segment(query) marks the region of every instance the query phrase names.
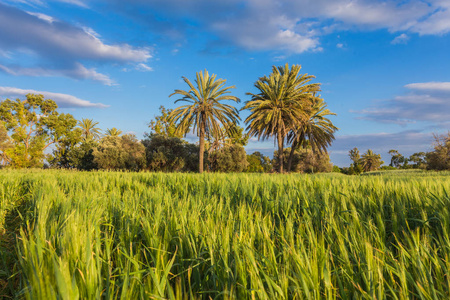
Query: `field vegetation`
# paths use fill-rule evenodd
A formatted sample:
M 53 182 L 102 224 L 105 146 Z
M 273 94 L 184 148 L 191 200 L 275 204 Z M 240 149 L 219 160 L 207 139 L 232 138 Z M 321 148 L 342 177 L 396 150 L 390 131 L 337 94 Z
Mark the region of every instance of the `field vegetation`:
M 0 248 L 1 254 L 0 297 L 41 299 L 328 299 L 450 299 L 450 194 L 450 172 L 405 171 L 367 173 L 363 176 L 346 176 L 342 174 L 291 175 L 267 174 L 188 174 L 101 172 L 82 172 L 47 170 L 1 170 L 0 175 Z

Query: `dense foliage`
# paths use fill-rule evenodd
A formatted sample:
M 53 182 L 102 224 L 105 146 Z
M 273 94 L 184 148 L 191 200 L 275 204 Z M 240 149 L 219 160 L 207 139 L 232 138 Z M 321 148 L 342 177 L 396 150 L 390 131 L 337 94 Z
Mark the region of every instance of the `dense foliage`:
M 4 132 L 4 128 L 10 132 L 9 139 L 11 146 L 1 150 L 3 159 L 9 165 L 15 168 L 41 167 L 43 164 L 44 152 L 49 146 L 60 142 L 66 143 L 77 137 L 77 133 L 73 132 L 77 123 L 71 114 L 61 114 L 57 112 L 57 106 L 55 102 L 49 99 L 44 99 L 44 95 L 36 95 L 28 94 L 25 101 L 18 99 L 14 101 L 7 99 L 0 102 L 0 132 Z
M 329 155 L 325 152 L 314 152 L 309 148 L 298 148 L 293 151 L 289 148 L 285 148 L 285 156 L 290 155 L 291 171 L 294 172 L 307 173 L 330 172 L 332 171 L 333 166 L 330 161 Z M 280 168 L 279 167 L 278 153 L 275 150 L 273 164 L 276 169 Z M 284 168 L 286 169 L 289 162 L 284 160 Z
M 201 299 L 312 299 L 450 299 L 450 238 L 450 173 L 399 171 L 388 173 L 370 173 L 366 176 L 351 177 L 342 175 L 194 174 L 37 171 L 7 171 L 0 171 L 0 258 L 0 295 L 12 298 L 43 299 L 178 299 L 182 298 Z
M 138 141 L 134 135 L 128 134 L 121 136 L 107 136 L 103 137 L 97 147 L 95 147 L 93 152 L 94 162 L 99 169 L 118 170 L 131 170 L 136 171 L 144 169 L 146 164 L 145 147 Z
M 440 136 L 435 136 L 435 140 L 434 151 L 427 153 L 426 158 L 428 165 L 428 169 L 441 170 L 450 170 L 450 132 L 446 135 Z
M 209 153 L 208 158 L 209 164 L 211 171 L 218 172 L 241 172 L 245 170 L 248 166 L 247 157 L 245 150 L 242 146 L 237 144 L 238 145 L 227 145 Z
M 142 142 L 146 149 L 147 165 L 148 169 L 152 171 L 173 172 L 194 172 L 198 170 L 198 155 L 199 147 L 196 145 L 188 143 L 177 137 L 166 136 L 161 134 L 153 134 L 148 135 Z

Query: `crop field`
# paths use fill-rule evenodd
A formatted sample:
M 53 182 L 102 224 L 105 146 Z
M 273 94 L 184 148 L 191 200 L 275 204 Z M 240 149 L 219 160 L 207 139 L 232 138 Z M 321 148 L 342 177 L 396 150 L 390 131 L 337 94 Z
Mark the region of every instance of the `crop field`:
M 348 176 L 337 174 L 297 175 L 243 174 L 173 174 L 155 173 L 81 172 L 38 170 L 20 171 L 2 170 L 0 176 L 0 298 L 51 299 L 368 299 L 450 299 L 450 173 L 418 172 L 375 173 L 364 176 Z

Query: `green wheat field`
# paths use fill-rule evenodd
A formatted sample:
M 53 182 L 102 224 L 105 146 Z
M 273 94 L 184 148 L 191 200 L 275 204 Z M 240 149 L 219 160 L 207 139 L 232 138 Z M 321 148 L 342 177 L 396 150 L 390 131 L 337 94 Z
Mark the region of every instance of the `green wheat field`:
M 2 170 L 0 174 L 0 298 L 51 299 L 384 299 L 450 299 L 450 172 L 400 171 L 351 176 L 336 174 L 303 175 L 249 174 L 184 174 L 56 171 L 52 170 Z

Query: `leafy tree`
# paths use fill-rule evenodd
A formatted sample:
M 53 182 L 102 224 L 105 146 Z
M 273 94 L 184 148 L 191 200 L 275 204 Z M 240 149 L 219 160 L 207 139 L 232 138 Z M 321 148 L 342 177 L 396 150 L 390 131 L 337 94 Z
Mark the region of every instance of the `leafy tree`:
M 272 162 L 269 157 L 265 156 L 262 153 L 258 152 L 254 152 L 253 154 L 249 155 L 247 155 L 247 159 L 248 165 L 246 171 L 247 172 L 270 172 L 272 169 Z
M 337 173 L 341 173 L 341 167 L 340 169 L 337 165 L 333 165 L 332 170 L 332 172 Z
M 363 154 L 360 160 L 361 160 L 361 164 L 365 172 L 371 171 L 378 170 L 383 163 L 385 163 L 381 160 L 381 156 L 380 154 L 376 154 L 370 149 L 368 149 L 366 153 Z
M 426 154 L 427 168 L 433 170 L 450 170 L 450 131 L 447 136 L 443 135 L 439 136 L 440 135 L 435 135 L 434 151 L 430 152 Z
M 351 160 L 352 160 L 354 164 L 358 164 L 360 160 L 360 154 L 359 149 L 355 147 L 354 149 L 353 147 L 353 149 L 349 151 L 349 156 Z
M 211 171 L 218 172 L 241 172 L 246 169 L 248 164 L 245 150 L 242 145 L 235 144 L 237 145 L 228 145 L 214 151 L 209 154 L 208 159 Z
M 76 125 L 76 121 L 71 114 L 60 114 L 56 111 L 57 105 L 53 100 L 45 99 L 43 95 L 26 94 L 26 100 L 15 99 L 16 101 L 6 99 L 0 103 L 0 120 L 11 134 L 11 138 L 13 146 L 6 150 L 5 153 L 11 165 L 17 168 L 39 167 L 43 165 L 44 152 L 49 146 L 70 139 L 73 130 Z
M 222 127 L 220 132 L 218 132 L 218 135 L 207 140 L 206 147 L 208 153 L 220 149 L 221 147 L 233 145 L 239 145 L 243 146 L 247 145 L 249 137 L 248 135 L 243 133 L 244 129 L 233 122 L 229 127 Z
M 146 149 L 147 165 L 148 169 L 152 171 L 175 172 L 179 171 L 190 172 L 194 172 L 198 170 L 198 164 L 199 158 L 198 154 L 199 150 L 199 146 L 188 143 L 179 138 L 156 134 L 149 134 L 142 142 Z
M 105 136 L 93 151 L 94 161 L 100 169 L 117 170 L 128 170 L 137 171 L 143 169 L 146 161 L 145 156 L 145 147 L 138 141 L 134 135 L 128 134 L 121 136 Z
M 348 170 L 348 174 L 351 175 L 359 174 L 363 172 L 363 168 L 361 165 L 361 159 L 359 150 L 356 147 L 349 151 L 349 156 L 350 158 L 353 162 Z
M 244 133 L 244 128 L 240 127 L 236 123 L 232 123 L 225 131 L 226 133 L 225 142 L 229 144 L 230 145 L 239 145 L 244 146 L 248 145 L 249 135 Z
M 264 172 L 264 171 L 260 158 L 252 154 L 253 155 L 247 155 L 247 163 L 248 163 L 247 167 L 245 171 L 247 172 L 254 173 L 260 173 Z
M 329 155 L 325 152 L 313 152 L 309 146 L 308 148 L 300 148 L 295 151 L 293 156 L 292 163 L 292 171 L 300 173 L 312 173 L 327 172 L 331 172 L 333 167 L 330 161 Z M 274 153 L 274 165 L 279 168 L 278 154 L 276 150 Z M 284 149 L 285 154 L 292 152 L 290 148 Z M 287 161 L 283 161 L 287 165 Z
M 235 86 L 225 87 L 226 80 L 222 79 L 217 79 L 214 73 L 211 77 L 205 69 L 205 73 L 201 72 L 196 73 L 195 87 L 187 78 L 183 77 L 183 79 L 189 86 L 189 91 L 177 90 L 169 96 L 177 94 L 183 97 L 174 102 L 184 101 L 188 103 L 177 108 L 172 111 L 169 116 L 169 123 L 176 124 L 176 134 L 181 133 L 185 135 L 193 129 L 199 138 L 199 172 L 203 173 L 204 161 L 205 138 L 214 137 L 218 136 L 221 131 L 221 126 L 229 127 L 231 124 L 235 123 L 240 119 L 236 108 L 228 104 L 221 103 L 221 101 L 229 100 L 239 102 L 239 98 L 229 95 L 229 90 Z
M 150 121 L 148 125 L 151 130 L 152 130 L 151 133 L 160 135 L 168 137 L 174 137 L 181 138 L 183 137 L 183 133 L 179 132 L 176 131 L 176 126 L 171 122 L 170 121 L 169 117 L 173 110 L 171 109 L 167 109 L 163 106 L 160 106 L 159 108 L 161 115 L 157 116 L 155 116 L 155 120 Z
M 13 147 L 13 145 L 7 131 L 5 126 L 4 126 L 3 122 L 0 122 L 0 165 L 5 165 L 9 163 L 10 161 L 7 155 L 6 151 L 12 147 Z
M 391 149 L 388 153 L 391 155 L 391 159 L 390 166 L 397 168 L 399 168 L 403 163 L 404 167 L 407 163 L 407 159 L 396 150 L 395 149 Z
M 100 139 L 101 134 L 101 130 L 96 126 L 100 123 L 96 122 L 95 122 L 91 119 L 87 119 L 83 118 L 78 124 L 82 130 L 82 136 L 84 140 L 92 140 L 92 139 L 96 140 Z
M 334 137 L 334 132 L 339 129 L 331 123 L 332 122 L 326 117 L 332 115 L 337 115 L 326 108 L 327 105 L 322 98 L 311 95 L 311 106 L 307 111 L 307 118 L 303 119 L 299 119 L 297 123 L 293 125 L 293 128 L 289 134 L 288 138 L 292 143 L 291 149 L 287 166 L 287 171 L 290 171 L 294 153 L 300 145 L 304 148 L 310 146 L 313 152 L 327 152 L 327 148 L 335 138 Z
M 118 128 L 112 127 L 114 128 L 108 129 L 106 131 L 106 135 L 109 136 L 120 136 L 122 134 L 122 130 L 116 129 Z
M 80 128 L 74 128 L 69 133 L 58 142 L 55 147 L 52 154 L 48 155 L 47 159 L 51 167 L 56 168 L 64 168 L 68 169 L 77 168 L 76 164 L 78 160 L 74 155 L 74 150 L 78 147 L 80 142 L 82 141 L 81 134 L 82 133 Z M 77 124 L 75 122 L 71 124 Z
M 290 70 L 288 63 L 283 67 L 273 67 L 271 75 L 262 77 L 255 83 L 255 87 L 259 90 L 259 94 L 247 93 L 252 99 L 247 101 L 243 109 L 250 109 L 250 114 L 245 121 L 248 124 L 249 136 L 256 136 L 260 139 L 264 140 L 273 136 L 277 140 L 278 148 L 279 172 L 283 173 L 284 157 L 284 145 L 286 136 L 294 123 L 301 119 L 305 119 L 305 107 L 307 100 L 303 95 L 305 90 L 312 91 L 315 85 L 317 91 L 319 84 L 311 85 L 304 85 L 315 77 L 304 74 L 300 74 L 301 65 L 293 65 Z
M 128 170 L 135 171 L 143 170 L 146 166 L 146 154 L 144 145 L 137 139 L 135 135 L 131 134 L 126 134 L 121 136 L 122 148 L 124 152 L 128 154 L 126 158 L 124 168 Z
M 424 152 L 417 152 L 419 153 L 414 153 L 409 157 L 409 161 L 413 163 L 412 166 L 414 168 L 418 168 L 422 169 L 426 168 L 426 159 L 425 161 L 426 153 Z
M 98 169 L 97 163 L 93 160 L 95 159 L 94 154 L 94 150 L 98 145 L 98 141 L 90 139 L 92 140 L 82 140 L 81 144 L 78 145 L 71 150 L 68 154 L 69 159 L 74 167 L 79 170 L 83 170 L 88 171 Z

